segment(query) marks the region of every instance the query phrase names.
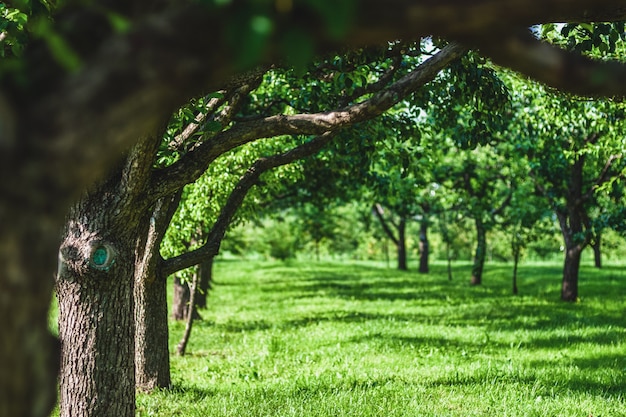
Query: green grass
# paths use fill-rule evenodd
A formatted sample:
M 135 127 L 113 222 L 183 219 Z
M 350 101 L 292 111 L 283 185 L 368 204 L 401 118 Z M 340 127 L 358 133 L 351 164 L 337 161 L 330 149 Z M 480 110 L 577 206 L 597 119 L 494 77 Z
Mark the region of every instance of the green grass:
M 580 303 L 571 304 L 559 302 L 560 265 L 535 263 L 520 269 L 520 296 L 510 296 L 510 265 L 488 265 L 480 288 L 468 286 L 470 265 L 455 265 L 455 280 L 448 282 L 444 265 L 434 265 L 431 275 L 401 272 L 365 263 L 333 263 L 221 261 L 215 264 L 215 289 L 210 293 L 209 308 L 202 312 L 204 320 L 195 324 L 187 357 L 172 356 L 173 389 L 138 396 L 138 416 L 514 416 L 613 417 L 626 416 L 626 313 L 626 267 L 608 266 L 600 271 L 585 267 L 581 270 Z M 183 330 L 183 323 L 171 323 L 170 345 L 173 352 Z

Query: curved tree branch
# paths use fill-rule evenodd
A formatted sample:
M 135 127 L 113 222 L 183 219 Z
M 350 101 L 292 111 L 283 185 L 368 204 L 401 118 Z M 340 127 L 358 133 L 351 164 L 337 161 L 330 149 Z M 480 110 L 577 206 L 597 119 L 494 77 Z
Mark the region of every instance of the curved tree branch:
M 311 114 L 277 115 L 255 120 L 239 123 L 207 140 L 171 166 L 155 172 L 150 190 L 155 199 L 169 194 L 186 184 L 195 181 L 215 158 L 227 151 L 241 145 L 258 139 L 282 135 L 318 135 L 330 131 L 334 131 L 378 116 L 434 78 L 440 70 L 464 54 L 467 49 L 463 46 L 453 43 L 444 48 L 438 53 L 421 64 L 414 70 L 387 88 L 377 93 L 367 100 L 333 111 Z
M 160 271 L 162 277 L 166 277 L 178 271 L 198 264 L 217 255 L 223 238 L 232 218 L 242 203 L 249 190 L 256 184 L 261 174 L 276 167 L 288 164 L 319 152 L 334 136 L 335 132 L 327 132 L 286 152 L 268 157 L 258 159 L 246 172 L 238 182 L 221 211 L 208 236 L 204 245 L 196 250 L 163 261 Z

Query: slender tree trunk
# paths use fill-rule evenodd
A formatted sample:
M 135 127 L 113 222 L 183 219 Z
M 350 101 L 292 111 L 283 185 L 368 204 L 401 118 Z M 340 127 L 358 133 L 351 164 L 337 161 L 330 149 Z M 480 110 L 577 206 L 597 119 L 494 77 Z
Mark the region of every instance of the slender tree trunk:
M 481 218 L 477 217 L 475 221 L 476 228 L 477 234 L 477 243 L 473 266 L 472 268 L 471 285 L 480 285 L 482 282 L 482 277 L 484 266 L 486 254 L 486 229 L 484 224 Z
M 560 211 L 557 214 L 565 244 L 565 256 L 562 281 L 561 298 L 562 301 L 575 302 L 578 298 L 578 283 L 580 264 L 582 251 L 587 242 L 577 240 L 577 237 L 583 233 L 583 226 L 582 217 L 579 212 L 570 207 L 567 213 Z
M 593 250 L 594 254 L 594 264 L 596 268 L 602 268 L 602 263 L 601 242 L 601 233 L 597 233 L 593 242 L 592 245 Z
M 168 388 L 171 384 L 169 353 L 169 339 L 167 297 L 167 279 L 161 275 L 159 269 L 161 258 L 159 250 L 160 244 L 180 200 L 181 191 L 171 198 L 165 198 L 156 202 L 151 213 L 143 219 L 137 241 L 135 275 L 135 370 L 136 386 L 140 391 L 149 392 L 156 388 Z
M 64 417 L 90 416 L 133 417 L 135 412 L 134 326 L 134 304 L 133 294 L 135 242 L 138 222 L 125 216 L 124 221 L 112 222 L 109 216 L 114 207 L 101 207 L 102 200 L 98 196 L 108 195 L 105 193 L 87 197 L 75 206 L 70 213 L 60 252 L 60 262 L 57 280 L 57 292 L 59 303 L 59 334 L 62 344 L 60 383 L 60 415 Z
M 193 325 L 194 318 L 194 314 L 189 314 L 189 312 L 194 311 L 196 307 L 195 302 L 198 284 L 199 279 L 198 274 L 195 274 L 192 282 L 189 289 L 190 293 L 188 312 L 186 320 L 186 325 L 185 330 L 183 336 L 181 340 L 177 346 L 177 353 L 180 357 L 185 355 L 187 345 L 190 338 Z
M 429 253 L 428 228 L 428 222 L 424 218 L 420 224 L 419 248 L 420 256 L 419 273 L 429 273 Z
M 398 265 L 398 269 L 404 271 L 408 269 L 407 262 L 406 237 L 405 235 L 406 231 L 406 218 L 401 218 L 398 224 L 398 238 L 397 249 Z
M 135 363 L 136 385 L 139 390 L 148 392 L 156 388 L 167 388 L 171 386 L 169 351 L 169 335 L 168 322 L 166 280 L 156 277 L 150 280 L 138 280 L 135 285 L 135 318 L 136 322 L 135 339 Z
M 212 280 L 213 264 L 214 258 L 210 258 L 201 263 L 198 267 L 199 280 L 198 283 L 198 288 L 196 292 L 196 299 L 194 304 L 198 309 L 202 309 L 207 307 L 207 300 L 209 292 L 212 288 Z
M 513 269 L 512 288 L 512 293 L 515 295 L 519 294 L 518 293 L 517 277 L 518 267 L 520 256 L 520 249 L 519 247 L 515 247 L 513 253 L 514 251 L 514 265 Z

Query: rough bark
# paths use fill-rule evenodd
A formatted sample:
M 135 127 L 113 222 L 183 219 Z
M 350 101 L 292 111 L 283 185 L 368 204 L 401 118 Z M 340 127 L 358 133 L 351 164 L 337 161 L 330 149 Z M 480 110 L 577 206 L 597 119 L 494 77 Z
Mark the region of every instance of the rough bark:
M 151 172 L 151 161 L 158 145 L 158 136 L 143 137 L 128 153 L 123 164 L 111 172 L 107 179 L 85 193 L 69 212 L 59 252 L 59 265 L 57 279 L 57 294 L 59 302 L 59 335 L 62 345 L 60 384 L 60 408 L 62 416 L 133 416 L 135 411 L 135 333 L 134 285 L 136 268 L 140 253 L 138 238 L 146 229 L 142 227 L 149 207 L 142 187 Z
M 470 280 L 471 285 L 481 285 L 482 281 L 482 277 L 486 255 L 487 244 L 486 241 L 486 229 L 481 217 L 475 217 L 475 224 L 477 235 L 477 241 L 475 254 L 472 269 L 471 282 Z
M 169 340 L 167 302 L 167 288 L 165 278 L 159 275 L 158 265 L 161 260 L 159 249 L 162 239 L 180 200 L 181 193 L 177 193 L 174 197 L 157 201 L 149 216 L 145 217 L 140 227 L 137 242 L 134 285 L 135 303 L 135 376 L 137 389 L 144 391 L 150 391 L 156 388 L 168 388 L 171 384 L 169 353 Z
M 57 281 L 57 291 L 59 302 L 59 335 L 62 345 L 60 384 L 60 404 L 61 416 L 134 416 L 135 406 L 134 341 L 134 313 L 133 290 L 135 242 L 138 220 L 130 217 L 122 225 L 109 223 L 109 210 L 116 209 L 110 206 L 100 207 L 101 199 L 87 196 L 71 210 L 60 251 L 59 270 Z
M 150 281 L 141 280 L 135 281 L 135 364 L 136 386 L 140 391 L 150 391 L 156 388 L 168 388 L 171 384 L 171 378 L 170 374 L 167 302 L 167 292 L 166 279 L 154 279 Z

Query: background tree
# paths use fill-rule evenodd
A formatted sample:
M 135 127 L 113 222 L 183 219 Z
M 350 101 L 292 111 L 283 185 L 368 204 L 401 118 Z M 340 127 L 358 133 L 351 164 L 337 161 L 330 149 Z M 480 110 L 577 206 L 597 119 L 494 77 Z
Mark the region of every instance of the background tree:
M 575 301 L 578 297 L 578 277 L 582 250 L 593 240 L 591 209 L 602 184 L 623 175 L 623 141 L 624 133 L 623 110 L 620 104 L 605 100 L 590 101 L 548 93 L 538 87 L 519 91 L 527 97 L 522 102 L 528 111 L 521 111 L 517 114 L 523 124 L 524 129 L 519 148 L 529 159 L 537 190 L 547 199 L 558 219 L 564 243 L 565 253 L 561 298 L 565 301 Z

